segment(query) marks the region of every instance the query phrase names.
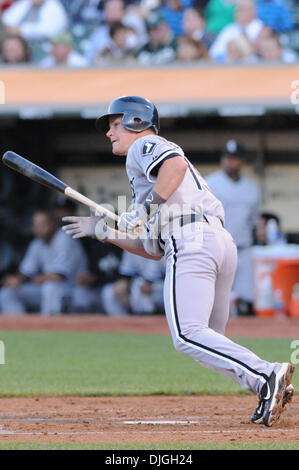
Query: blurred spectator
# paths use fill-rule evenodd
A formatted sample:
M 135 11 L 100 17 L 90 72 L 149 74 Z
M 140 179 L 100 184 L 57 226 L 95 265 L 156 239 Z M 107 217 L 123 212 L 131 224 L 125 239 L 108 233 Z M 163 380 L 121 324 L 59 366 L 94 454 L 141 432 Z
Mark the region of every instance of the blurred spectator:
M 2 238 L 2 236 L 1 235 L 0 242 L 0 276 L 1 278 L 9 272 L 14 265 L 14 252 L 13 247 L 9 241 Z
M 157 261 L 146 259 L 128 252 L 123 252 L 122 259 L 119 268 L 119 273 L 122 277 L 113 284 L 107 284 L 102 291 L 102 302 L 105 313 L 112 315 L 126 315 L 130 313 L 149 314 L 156 313 L 163 309 L 163 283 L 165 275 L 165 264 L 163 259 Z
M 86 238 L 81 240 L 88 259 L 88 264 L 87 269 L 79 271 L 76 276 L 75 285 L 72 291 L 72 305 L 71 310 L 77 313 L 80 312 L 84 313 L 93 312 L 103 313 L 103 309 L 101 299 L 101 289 L 107 284 L 112 283 L 119 278 L 118 269 L 122 253 L 121 249 L 113 245 L 100 243 L 96 240 Z
M 141 10 L 144 14 L 144 16 L 147 16 L 151 10 L 152 11 L 153 11 L 157 9 L 161 6 L 162 1 L 160 0 L 140 0 L 140 4 Z
M 253 0 L 239 0 L 236 6 L 235 17 L 235 23 L 226 26 L 219 34 L 210 50 L 210 55 L 218 61 L 224 61 L 226 58 L 227 45 L 230 41 L 238 39 L 243 36 L 247 38 L 252 43 L 256 40 L 263 26 L 263 24 L 261 20 L 257 18 L 255 4 Z
M 0 212 L 0 279 L 2 279 L 4 275 L 8 274 L 15 266 L 15 253 L 10 236 L 10 222 L 8 219 L 7 215 L 11 216 L 12 215 L 8 207 Z
M 86 257 L 79 242 L 65 235 L 63 231 L 57 228 L 56 218 L 50 212 L 36 212 L 33 218 L 33 228 L 34 238 L 29 245 L 22 261 L 16 274 L 6 276 L 3 281 L 3 286 L 0 292 L 1 311 L 6 314 L 15 315 L 24 313 L 28 311 L 39 311 L 44 315 L 57 314 L 63 311 L 64 297 L 68 295 L 69 290 L 73 284 L 77 271 L 86 269 Z
M 159 13 L 152 12 L 147 19 L 147 25 L 149 40 L 138 52 L 137 55 L 138 62 L 143 65 L 159 65 L 168 63 L 174 61 L 176 56 L 176 39 L 170 29 L 166 21 Z
M 85 238 L 79 240 L 87 257 L 87 265 L 79 270 L 76 275 L 73 288 L 71 290 L 69 301 L 69 311 L 76 313 L 84 313 L 103 312 L 101 304 L 101 289 L 104 284 L 114 282 L 118 277 L 118 267 L 122 252 L 120 248 L 110 244 L 103 244 L 94 239 Z M 62 224 L 61 219 L 65 216 L 76 215 L 77 203 L 60 194 L 54 204 L 54 211 L 56 219 L 61 226 Z
M 253 44 L 255 54 L 258 54 L 259 49 L 261 41 L 265 38 L 272 37 L 276 37 L 276 34 L 272 29 L 265 25 L 264 24 Z
M 197 41 L 201 41 L 208 50 L 213 43 L 216 36 L 212 33 L 206 30 L 205 20 L 200 11 L 194 8 L 189 8 L 185 10 L 183 17 L 183 26 L 184 32 L 186 36 L 193 39 Z
M 8 34 L 4 36 L 4 37 L 1 43 L 1 61 L 6 64 L 10 64 L 29 63 L 31 59 L 31 54 L 27 42 L 20 36 L 16 34 Z
M 264 37 L 259 40 L 258 50 L 257 51 L 259 56 L 262 61 L 274 62 L 293 63 L 297 61 L 297 56 L 296 52 L 288 48 L 284 48 L 280 43 L 279 38 L 275 35 L 273 35 L 268 37 Z
M 282 233 L 281 229 L 280 218 L 276 214 L 264 212 L 260 214 L 254 229 L 254 245 L 266 246 L 272 244 L 286 244 L 287 242 L 286 236 Z
M 177 39 L 177 60 L 187 62 L 195 61 L 200 60 L 208 60 L 209 56 L 208 52 L 204 44 L 200 41 L 198 41 L 189 37 L 182 36 Z
M 229 24 L 234 22 L 234 18 L 235 10 L 236 0 L 209 0 L 205 9 L 204 10 L 204 14 L 206 21 L 206 29 L 216 35 Z
M 164 5 L 159 10 L 161 14 L 165 19 L 169 26 L 175 36 L 180 36 L 184 34 L 182 22 L 183 20 L 184 11 L 192 5 L 192 0 L 165 0 Z
M 100 0 L 60 0 L 65 9 L 72 24 L 76 24 L 76 23 L 93 26 L 98 25 L 100 20 L 101 20 L 102 14 L 99 8 Z
M 98 28 L 94 32 L 91 36 L 86 51 L 88 58 L 93 63 L 97 55 L 101 55 L 102 51 L 109 49 L 111 43 L 110 28 L 114 23 L 119 22 L 132 29 L 136 33 L 138 40 L 138 47 L 145 43 L 147 36 L 144 21 L 138 13 L 127 11 L 125 9 L 123 0 L 110 0 L 105 2 L 103 14 L 104 23 Z
M 79 67 L 84 67 L 88 66 L 88 62 L 86 58 L 74 50 L 73 40 L 71 34 L 66 31 L 60 33 L 56 36 L 51 39 L 51 51 L 50 55 L 43 59 L 40 63 L 41 66 L 47 68 L 56 66 Z
M 76 203 L 72 200 L 61 194 L 59 194 L 56 199 L 54 203 L 54 207 L 53 211 L 55 215 L 57 221 L 57 225 L 59 226 L 63 225 L 61 219 L 66 216 L 71 216 L 76 215 L 77 209 L 77 203 Z
M 221 170 L 209 175 L 206 179 L 209 186 L 218 199 L 222 202 L 225 210 L 225 227 L 230 232 L 233 237 L 238 249 L 238 266 L 232 291 L 238 300 L 238 315 L 247 315 L 252 314 L 253 290 L 253 269 L 251 255 L 251 249 L 253 242 L 253 233 L 256 222 L 258 218 L 261 196 L 259 188 L 252 182 L 242 175 L 242 168 L 244 163 L 245 153 L 245 149 L 234 140 L 229 140 L 226 144 L 221 157 Z
M 293 29 L 294 25 L 292 18 L 292 14 L 283 1 L 277 0 L 257 0 L 257 8 L 258 16 L 262 21 L 266 25 L 272 29 L 278 34 Z
M 234 63 L 239 62 L 237 63 L 247 64 L 254 63 L 258 62 L 258 57 L 254 55 L 254 50 L 253 45 L 243 36 L 238 39 L 227 42 L 226 55 L 226 63 Z
M 126 26 L 120 22 L 116 22 L 110 26 L 110 34 L 111 40 L 108 47 L 100 52 L 102 53 L 97 55 L 94 61 L 94 65 L 100 65 L 106 62 L 117 61 L 127 62 L 131 62 L 135 61 L 135 54 L 138 43 L 138 39 L 136 33 L 130 28 Z
M 59 0 L 18 0 L 2 14 L 2 21 L 8 32 L 12 33 L 19 34 L 27 40 L 33 40 L 50 39 L 68 27 L 68 18 L 64 9 Z

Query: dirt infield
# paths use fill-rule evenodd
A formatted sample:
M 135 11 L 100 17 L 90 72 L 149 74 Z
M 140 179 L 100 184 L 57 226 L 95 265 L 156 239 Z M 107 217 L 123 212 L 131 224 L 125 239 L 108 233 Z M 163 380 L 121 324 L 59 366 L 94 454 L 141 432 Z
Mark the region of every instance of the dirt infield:
M 50 442 L 121 443 L 143 442 L 150 443 L 208 443 L 259 442 L 282 442 L 299 443 L 299 396 L 295 396 L 292 403 L 283 414 L 279 422 L 271 428 L 250 424 L 250 416 L 258 404 L 255 396 L 240 395 L 240 396 L 196 396 L 96 397 L 48 397 L 0 398 L 0 442 L 14 441 L 46 443 Z M 0 329 L 11 330 L 87 331 L 170 334 L 164 317 L 138 317 L 110 318 L 103 316 L 66 316 L 46 318 L 32 315 L 25 317 L 0 317 Z M 299 338 L 299 321 L 294 319 L 239 318 L 230 320 L 226 334 L 230 336 Z
M 54 317 L 42 317 L 39 315 L 30 315 L 19 317 L 11 317 L 2 315 L 0 318 L 0 330 L 32 330 L 55 331 L 69 331 L 118 332 L 148 334 L 170 334 L 165 316 L 139 316 L 117 317 L 108 317 L 104 315 L 86 315 L 82 316 L 74 315 L 66 315 Z M 226 336 L 233 337 L 280 338 L 299 338 L 299 319 L 287 317 L 280 318 L 245 317 L 243 318 L 233 318 L 229 320 L 226 332 Z
M 169 443 L 260 442 L 286 442 L 299 443 L 299 397 L 296 397 L 291 407 L 285 411 L 280 420 L 274 427 L 268 428 L 263 425 L 254 425 L 249 422 L 249 418 L 256 405 L 256 398 L 252 396 L 192 397 L 154 396 L 156 397 L 62 397 L 40 398 L 2 398 L 0 408 L 0 441 L 32 441 L 44 443 L 52 442 L 115 443 L 143 442 L 154 443 L 165 442 Z

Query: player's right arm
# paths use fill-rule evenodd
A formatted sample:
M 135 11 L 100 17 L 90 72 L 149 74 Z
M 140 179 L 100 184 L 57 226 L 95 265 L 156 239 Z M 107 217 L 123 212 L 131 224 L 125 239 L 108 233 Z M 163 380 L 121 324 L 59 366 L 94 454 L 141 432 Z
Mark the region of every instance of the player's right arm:
M 157 260 L 161 259 L 162 256 L 153 256 L 146 252 L 140 239 L 134 237 L 127 233 L 116 230 L 107 225 L 105 216 L 99 216 L 83 217 L 72 216 L 68 217 L 63 217 L 62 221 L 67 224 L 62 227 L 66 234 L 75 238 L 80 238 L 88 236 L 94 238 L 96 238 L 100 241 L 113 244 L 131 253 L 150 259 Z

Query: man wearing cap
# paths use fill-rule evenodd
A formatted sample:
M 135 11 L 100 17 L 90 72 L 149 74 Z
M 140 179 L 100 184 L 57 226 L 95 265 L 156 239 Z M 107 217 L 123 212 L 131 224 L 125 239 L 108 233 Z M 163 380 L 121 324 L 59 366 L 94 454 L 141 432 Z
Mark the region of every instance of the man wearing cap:
M 261 199 L 260 190 L 255 184 L 242 175 L 242 170 L 245 154 L 245 150 L 239 143 L 234 140 L 229 140 L 226 144 L 222 152 L 221 161 L 221 170 L 211 174 L 206 179 L 209 186 L 218 199 L 220 199 L 224 207 L 226 215 L 226 227 L 233 237 L 238 249 L 238 266 L 233 287 L 233 291 L 237 299 L 237 311 L 238 315 L 248 315 L 252 314 L 253 291 L 253 268 L 251 256 L 251 249 L 253 242 L 253 233 L 256 222 L 258 218 Z
M 88 67 L 88 62 L 86 58 L 74 50 L 73 45 L 73 40 L 71 34 L 66 31 L 55 36 L 51 41 L 52 46 L 51 50 L 51 54 L 40 62 L 40 66 L 47 68 L 58 66 L 75 67 Z
M 166 20 L 157 12 L 152 12 L 147 19 L 146 23 L 149 39 L 149 41 L 138 51 L 137 56 L 138 62 L 143 65 L 156 65 L 165 64 L 174 61 L 176 57 L 176 40 Z

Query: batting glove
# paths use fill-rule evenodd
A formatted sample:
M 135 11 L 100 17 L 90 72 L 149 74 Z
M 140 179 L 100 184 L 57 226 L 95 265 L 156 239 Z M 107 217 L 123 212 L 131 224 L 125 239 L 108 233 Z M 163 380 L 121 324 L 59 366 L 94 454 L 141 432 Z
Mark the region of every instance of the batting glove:
M 130 233 L 128 234 L 134 235 L 138 234 L 143 226 L 147 219 L 147 215 L 144 209 L 143 211 L 137 210 L 133 210 L 130 212 L 126 212 L 122 213 L 118 222 L 118 229 L 123 232 Z
M 65 231 L 65 233 L 75 239 L 86 237 L 91 237 L 96 238 L 101 241 L 105 241 L 108 237 L 109 233 L 109 228 L 106 222 L 106 217 L 104 216 L 76 217 L 78 216 L 70 216 L 61 218 L 63 222 L 69 223 L 61 228 Z

